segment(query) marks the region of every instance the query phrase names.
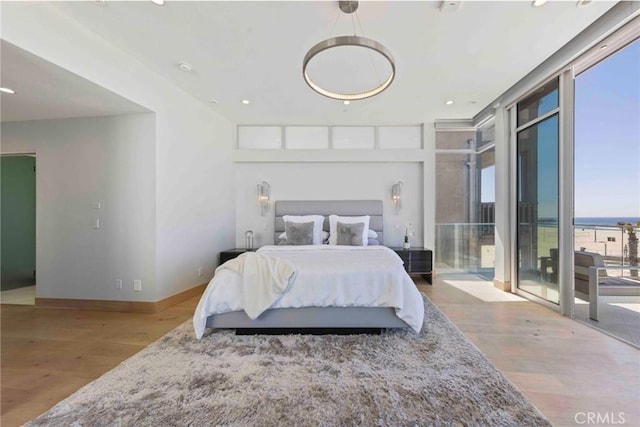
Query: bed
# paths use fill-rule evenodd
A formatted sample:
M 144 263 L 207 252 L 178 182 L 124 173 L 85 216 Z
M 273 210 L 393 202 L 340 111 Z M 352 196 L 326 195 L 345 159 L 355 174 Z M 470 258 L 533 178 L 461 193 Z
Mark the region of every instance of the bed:
M 317 244 L 313 245 L 270 245 L 261 247 L 254 256 L 278 260 L 286 260 L 296 267 L 286 290 L 271 306 L 256 317 L 248 315 L 245 309 L 253 314 L 252 310 L 243 306 L 243 286 L 248 286 L 236 272 L 219 268 L 205 291 L 194 314 L 193 325 L 199 339 L 207 328 L 246 330 L 283 329 L 310 329 L 411 328 L 418 333 L 423 321 L 423 298 L 403 267 L 402 261 L 396 253 L 383 245 L 351 246 Z M 278 241 L 285 229 L 285 216 L 321 215 L 325 217 L 322 226 L 324 232 L 330 231 L 329 215 L 345 217 L 369 216 L 369 229 L 374 231 L 379 244 L 384 241 L 382 201 L 275 201 L 274 243 Z

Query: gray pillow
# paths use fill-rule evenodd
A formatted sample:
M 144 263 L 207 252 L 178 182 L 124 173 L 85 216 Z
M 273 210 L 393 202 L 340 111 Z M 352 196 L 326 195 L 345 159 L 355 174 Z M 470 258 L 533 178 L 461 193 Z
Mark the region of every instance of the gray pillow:
M 377 239 L 369 238 L 368 239 L 368 246 L 374 246 L 379 245 L 379 241 Z
M 337 240 L 336 244 L 339 245 L 362 246 L 362 238 L 364 230 L 364 223 L 358 223 L 348 224 L 337 222 Z
M 287 236 L 286 243 L 288 245 L 313 245 L 313 240 L 314 222 L 298 223 L 289 222 L 285 222 L 285 231 Z

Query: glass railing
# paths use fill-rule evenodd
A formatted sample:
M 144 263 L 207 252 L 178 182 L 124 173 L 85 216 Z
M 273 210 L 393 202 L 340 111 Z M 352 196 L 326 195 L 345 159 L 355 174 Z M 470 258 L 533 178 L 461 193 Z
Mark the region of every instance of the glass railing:
M 436 271 L 439 275 L 451 273 L 470 273 L 479 274 L 491 280 L 494 276 L 495 254 L 495 223 L 440 223 L 436 225 L 434 258 Z M 618 266 L 638 265 L 639 248 L 636 240 L 640 235 L 640 227 L 634 227 L 636 231 L 635 235 L 619 226 L 587 225 L 576 225 L 574 229 L 575 237 L 575 250 L 599 253 L 602 257 L 605 265 Z M 631 272 L 626 269 L 612 269 L 609 274 L 613 276 L 630 276 L 636 279 L 638 272 Z
M 440 274 L 471 273 L 480 275 L 493 281 L 495 264 L 495 225 L 491 223 L 442 223 L 436 225 L 434 260 L 436 271 Z

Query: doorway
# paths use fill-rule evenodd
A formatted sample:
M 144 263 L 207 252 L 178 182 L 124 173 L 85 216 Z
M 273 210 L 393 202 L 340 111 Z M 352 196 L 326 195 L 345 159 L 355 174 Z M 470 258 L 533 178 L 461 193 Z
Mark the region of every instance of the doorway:
M 1 260 L 0 302 L 5 304 L 35 305 L 36 269 L 36 160 L 35 155 L 2 155 L 0 159 L 0 203 L 1 243 L 0 252 Z
M 559 80 L 556 78 L 517 104 L 516 150 L 517 154 L 516 165 L 517 222 L 516 237 L 516 276 L 517 289 L 557 305 L 559 304 L 559 253 L 559 115 Z

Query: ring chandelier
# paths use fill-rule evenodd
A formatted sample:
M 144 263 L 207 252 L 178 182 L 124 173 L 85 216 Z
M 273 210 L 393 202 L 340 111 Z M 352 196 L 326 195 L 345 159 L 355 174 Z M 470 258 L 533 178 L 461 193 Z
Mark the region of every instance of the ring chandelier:
M 374 40 L 361 36 L 354 35 L 352 36 L 342 36 L 332 37 L 322 41 L 313 46 L 306 54 L 303 61 L 303 74 L 305 82 L 316 92 L 327 97 L 339 100 L 348 101 L 365 99 L 376 95 L 388 88 L 393 81 L 395 76 L 395 61 L 390 51 L 382 44 Z M 367 90 L 344 93 L 332 91 L 322 87 L 311 78 L 308 71 L 308 65 L 311 60 L 324 52 L 337 48 L 346 46 L 369 49 L 377 53 L 386 59 L 390 66 L 390 73 L 380 84 Z M 346 14 L 354 13 L 358 7 L 358 1 L 339 1 L 339 8 Z

